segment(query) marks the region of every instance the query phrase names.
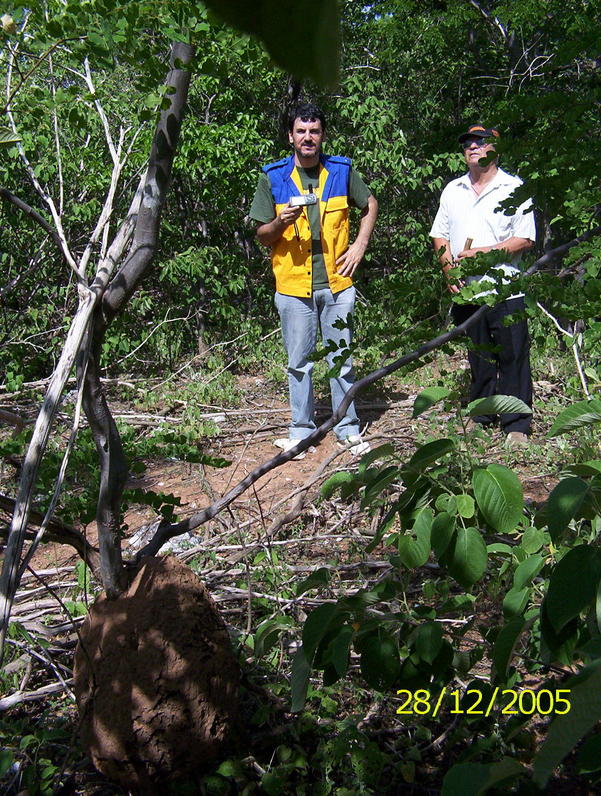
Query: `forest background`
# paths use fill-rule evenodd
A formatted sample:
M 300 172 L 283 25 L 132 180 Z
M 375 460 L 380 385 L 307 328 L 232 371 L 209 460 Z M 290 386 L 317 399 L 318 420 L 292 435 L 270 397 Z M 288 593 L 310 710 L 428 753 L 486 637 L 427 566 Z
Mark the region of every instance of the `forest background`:
M 191 451 L 202 429 L 198 404 L 224 405 L 234 390 L 234 374 L 257 372 L 282 382 L 282 352 L 272 332 L 277 325 L 269 260 L 256 244 L 247 216 L 260 165 L 285 153 L 281 116 L 294 96 L 311 97 L 324 108 L 329 122 L 327 151 L 350 156 L 381 204 L 378 225 L 358 283 L 362 299 L 357 315 L 356 358 L 362 373 L 436 336 L 444 325 L 449 301 L 427 236 L 443 185 L 463 168 L 455 137 L 471 121 L 499 126 L 501 166 L 525 179 L 525 190 L 514 202 L 533 196 L 540 239 L 527 265 L 581 236 L 581 243 L 546 259 L 527 287 L 535 364 L 552 361 L 566 402 L 593 398 L 574 415 L 584 427 L 599 419 L 601 324 L 597 227 L 599 206 L 599 5 L 595 2 L 536 0 L 503 3 L 467 1 L 414 3 L 390 2 L 325 4 L 321 26 L 301 24 L 294 44 L 282 55 L 282 21 L 262 33 L 276 59 L 284 59 L 289 72 L 277 68 L 258 41 L 238 33 L 202 8 L 179 2 L 169 11 L 137 3 L 31 4 L 27 9 L 6 8 L 1 56 L 6 87 L 2 121 L 0 366 L 4 406 L 19 417 L 58 361 L 81 296 L 76 284 L 109 249 L 110 235 L 127 216 L 136 187 L 146 167 L 159 112 L 169 109 L 171 88 L 161 90 L 173 40 L 193 44 L 196 52 L 186 69 L 193 74 L 153 266 L 103 333 L 97 365 L 103 379 L 182 377 L 172 391 L 186 406 L 182 433 L 158 432 L 144 454 L 193 458 Z M 551 548 L 570 527 L 570 545 L 590 549 L 591 583 L 597 588 L 598 474 L 593 437 L 584 437 L 575 463 L 589 462 L 589 471 L 570 474 L 587 488 L 571 483 L 564 525 L 551 534 Z M 93 470 L 89 489 L 69 491 L 59 505 L 65 522 L 85 521 L 95 516 L 97 493 Z M 57 452 L 40 475 L 35 504 L 45 510 L 54 491 Z M 547 547 L 539 571 L 529 573 L 528 586 L 543 572 L 547 585 L 563 555 Z M 555 627 L 558 632 L 580 617 L 585 626 L 591 600 L 589 591 Z M 452 397 L 453 375 L 444 373 L 432 382 L 428 402 Z M 531 622 L 527 607 L 541 607 L 531 589 L 525 602 L 504 617 Z M 4 456 L 20 455 L 29 431 L 4 441 Z M 93 454 L 91 438 L 83 432 L 78 443 L 80 464 Z M 571 353 L 561 354 L 560 337 L 576 349 L 579 372 Z M 361 503 L 366 512 L 382 493 L 383 484 Z M 397 679 L 368 678 L 369 685 L 389 688 Z M 396 629 L 397 650 L 415 642 Z M 374 788 L 371 771 L 360 776 L 360 788 Z M 503 777 L 521 778 L 523 770 L 500 768 Z M 482 575 L 459 578 L 469 590 Z M 553 766 L 547 760 L 537 782 L 544 782 Z M 128 453 L 136 435 L 122 429 Z M 255 17 L 270 10 L 266 2 L 256 4 Z M 378 639 L 386 647 L 389 632 L 379 628 Z M 562 746 L 561 758 L 584 732 Z M 410 757 L 401 775 L 413 778 Z M 497 760 L 505 747 L 480 759 Z M 580 625 L 555 651 L 581 632 Z M 525 628 L 513 625 L 515 641 Z M 118 399 L 132 398 L 123 387 Z

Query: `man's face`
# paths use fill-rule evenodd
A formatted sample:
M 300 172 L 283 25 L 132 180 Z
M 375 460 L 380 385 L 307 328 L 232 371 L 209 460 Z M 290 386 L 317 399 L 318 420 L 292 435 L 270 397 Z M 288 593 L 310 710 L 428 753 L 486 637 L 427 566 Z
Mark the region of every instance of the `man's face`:
M 294 121 L 292 130 L 289 134 L 289 142 L 293 145 L 295 156 L 300 164 L 307 163 L 310 165 L 317 162 L 321 150 L 321 146 L 324 139 L 324 134 L 320 120 L 312 120 L 304 121 L 298 116 Z
M 479 161 L 487 156 L 490 151 L 494 151 L 494 146 L 490 140 L 475 136 L 471 136 L 462 143 L 462 145 L 467 166 L 474 165 L 478 165 Z

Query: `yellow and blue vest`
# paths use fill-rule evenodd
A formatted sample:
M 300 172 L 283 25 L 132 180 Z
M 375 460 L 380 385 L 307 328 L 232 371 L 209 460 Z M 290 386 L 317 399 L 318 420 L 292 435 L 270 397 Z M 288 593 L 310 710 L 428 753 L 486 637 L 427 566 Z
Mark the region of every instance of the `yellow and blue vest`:
M 336 271 L 336 260 L 348 249 L 349 235 L 349 215 L 348 194 L 351 160 L 344 157 L 321 155 L 319 167 L 319 181 L 314 190 L 320 201 L 320 227 L 324 260 L 331 292 L 336 293 L 352 285 L 352 279 L 339 275 Z M 312 241 L 311 230 L 305 207 L 297 222 L 286 227 L 281 237 L 272 247 L 272 264 L 278 293 L 305 298 L 312 296 Z M 287 206 L 290 198 L 304 193 L 299 175 L 292 156 L 262 167 L 270 181 L 276 216 Z

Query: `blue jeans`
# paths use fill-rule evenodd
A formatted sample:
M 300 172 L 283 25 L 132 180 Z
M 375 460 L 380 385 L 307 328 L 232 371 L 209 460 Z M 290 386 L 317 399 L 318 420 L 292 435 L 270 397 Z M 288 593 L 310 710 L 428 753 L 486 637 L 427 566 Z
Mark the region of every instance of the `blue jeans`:
M 333 295 L 330 288 L 314 291 L 311 298 L 302 298 L 275 293 L 275 303 L 280 316 L 283 340 L 288 356 L 288 375 L 290 404 L 292 417 L 289 429 L 289 439 L 304 439 L 316 429 L 314 418 L 314 399 L 312 377 L 313 361 L 309 360 L 316 347 L 318 326 L 324 345 L 333 340 L 337 347 L 326 355 L 326 359 L 330 369 L 336 364 L 335 359 L 343 352 L 348 351 L 352 337 L 352 319 L 355 301 L 355 287 L 350 287 Z M 336 410 L 348 389 L 355 383 L 350 352 L 340 369 L 339 375 L 330 378 L 332 410 Z M 345 415 L 333 429 L 340 441 L 350 436 L 359 434 L 359 423 L 354 404 L 352 402 Z M 348 317 L 348 326 L 340 329 L 334 327 L 336 320 L 346 322 Z

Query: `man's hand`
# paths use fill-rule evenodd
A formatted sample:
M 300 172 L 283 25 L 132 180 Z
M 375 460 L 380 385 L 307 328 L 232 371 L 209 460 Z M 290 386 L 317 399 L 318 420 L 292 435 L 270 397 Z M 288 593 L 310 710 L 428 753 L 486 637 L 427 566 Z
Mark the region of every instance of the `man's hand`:
M 359 265 L 364 255 L 374 228 L 378 211 L 378 203 L 374 196 L 370 194 L 367 201 L 367 205 L 362 209 L 360 222 L 357 237 L 353 243 L 349 246 L 345 253 L 336 260 L 337 273 L 345 277 L 352 277 Z
M 303 209 L 302 206 L 294 207 L 287 205 L 271 222 L 258 225 L 256 232 L 257 237 L 260 243 L 266 246 L 270 246 L 277 242 L 282 236 L 283 232 L 288 226 L 296 221 L 301 214 Z
M 460 252 L 457 257 L 458 260 L 469 257 L 473 257 L 478 253 L 487 253 L 491 251 L 494 247 L 490 246 L 486 246 L 482 247 L 474 247 L 469 249 L 465 249 Z
M 283 227 L 286 227 L 295 222 L 299 217 L 302 213 L 302 206 L 292 207 L 288 205 L 281 211 L 278 217 Z
M 368 244 L 357 238 L 349 247 L 343 255 L 336 260 L 337 269 L 337 273 L 345 277 L 352 277 L 357 269 L 365 253 Z

